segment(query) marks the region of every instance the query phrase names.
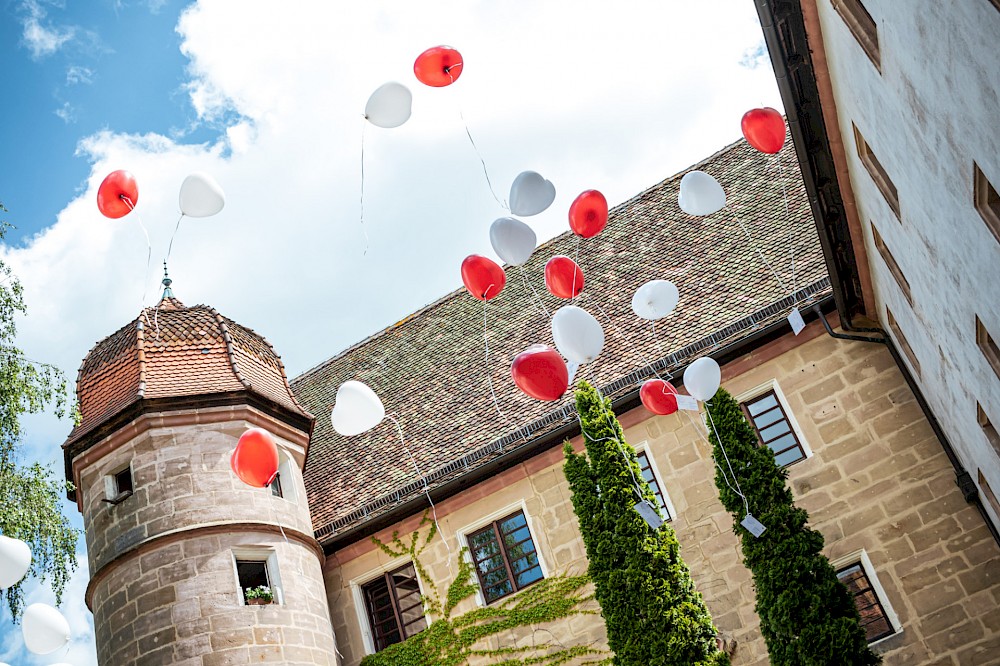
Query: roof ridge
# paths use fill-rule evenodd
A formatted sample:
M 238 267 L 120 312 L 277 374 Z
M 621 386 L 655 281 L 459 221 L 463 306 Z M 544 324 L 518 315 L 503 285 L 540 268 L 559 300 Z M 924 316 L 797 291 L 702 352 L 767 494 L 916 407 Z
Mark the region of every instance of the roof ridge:
M 252 389 L 250 381 L 244 377 L 234 353 L 232 337 L 224 317 L 213 307 L 208 308 L 214 317 L 218 325 L 224 339 L 228 358 L 230 362 L 230 366 L 237 380 L 248 390 Z
M 144 328 L 142 320 L 140 315 L 136 323 L 137 355 L 139 367 L 139 381 L 137 394 L 139 398 L 144 398 L 146 386 L 146 364 Z

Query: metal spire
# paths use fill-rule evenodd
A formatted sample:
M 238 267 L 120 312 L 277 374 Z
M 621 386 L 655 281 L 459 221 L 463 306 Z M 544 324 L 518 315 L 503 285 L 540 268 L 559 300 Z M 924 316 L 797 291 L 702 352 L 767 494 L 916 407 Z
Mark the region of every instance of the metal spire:
M 164 260 L 163 264 L 164 268 L 164 277 L 162 283 L 164 289 L 161 300 L 175 297 L 171 289 L 172 280 L 169 278 L 166 261 Z

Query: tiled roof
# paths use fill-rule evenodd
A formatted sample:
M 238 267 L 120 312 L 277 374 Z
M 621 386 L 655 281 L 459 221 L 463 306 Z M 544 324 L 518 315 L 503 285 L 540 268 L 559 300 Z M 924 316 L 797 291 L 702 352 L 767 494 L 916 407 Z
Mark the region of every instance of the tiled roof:
M 677 204 L 680 173 L 612 209 L 607 227 L 598 237 L 582 241 L 568 232 L 538 247 L 523 271 L 550 313 L 565 303 L 545 291 L 542 267 L 556 253 L 576 257 L 586 276 L 585 293 L 576 302 L 597 317 L 606 331 L 606 344 L 600 357 L 577 374 L 602 386 L 623 378 L 652 360 L 669 355 L 808 285 L 817 285 L 826 278 L 826 269 L 790 139 L 780 155 L 787 196 L 787 211 L 775 158 L 757 153 L 741 140 L 694 167 L 716 176 L 728 193 L 728 207 L 712 216 L 695 218 L 682 213 Z M 544 315 L 517 268 L 508 266 L 505 292 L 488 303 L 489 372 L 503 418 L 495 410 L 487 378 L 483 339 L 483 304 L 461 288 L 292 380 L 293 390 L 308 410 L 317 415 L 305 478 L 314 525 L 320 536 L 348 523 L 367 520 L 368 509 L 399 500 L 398 494 L 417 478 L 391 423 L 385 422 L 369 432 L 349 439 L 334 433 L 328 415 L 340 383 L 353 378 L 369 384 L 402 422 L 408 445 L 426 475 L 563 406 L 572 399 L 569 391 L 560 403 L 542 403 L 518 392 L 508 372 L 513 357 L 535 342 L 552 345 L 549 315 Z M 632 313 L 630 303 L 635 289 L 651 279 L 670 279 L 680 290 L 680 302 L 675 312 L 653 328 Z M 780 286 L 734 218 L 741 217 L 762 253 L 775 268 L 785 285 Z M 772 309 L 772 321 L 788 313 Z M 793 246 L 795 278 L 791 276 Z
M 156 307 L 147 308 L 134 320 L 95 345 L 85 358 L 78 372 L 77 393 L 82 420 L 69 436 L 67 445 L 76 441 L 138 400 L 248 391 L 255 393 L 296 413 L 307 414 L 291 393 L 280 358 L 262 337 L 204 305 L 185 307 L 176 297 L 163 298 Z

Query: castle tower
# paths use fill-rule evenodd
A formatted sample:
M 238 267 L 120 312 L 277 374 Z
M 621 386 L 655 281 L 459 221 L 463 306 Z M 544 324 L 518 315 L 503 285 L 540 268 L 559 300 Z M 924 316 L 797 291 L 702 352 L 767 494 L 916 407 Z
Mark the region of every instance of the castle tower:
M 279 357 L 262 337 L 204 305 L 186 307 L 172 295 L 166 279 L 162 301 L 96 345 L 85 358 L 78 374 L 77 393 L 82 419 L 64 445 L 67 477 L 76 484 L 75 499 L 84 519 L 91 577 L 85 598 L 94 615 L 99 663 L 108 666 L 168 664 L 199 666 L 260 663 L 316 665 L 336 664 L 335 646 L 321 569 L 322 549 L 313 537 L 302 472 L 314 419 L 294 400 Z M 270 431 L 279 445 L 281 464 L 276 482 L 270 488 L 254 489 L 242 483 L 230 470 L 230 456 L 241 434 L 251 426 Z M 243 591 L 263 585 L 271 588 L 274 602 L 260 606 Z

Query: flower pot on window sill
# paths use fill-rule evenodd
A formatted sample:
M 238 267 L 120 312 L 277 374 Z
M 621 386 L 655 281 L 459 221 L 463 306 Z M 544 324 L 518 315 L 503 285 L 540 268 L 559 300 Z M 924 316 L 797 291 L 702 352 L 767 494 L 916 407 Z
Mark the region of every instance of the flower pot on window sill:
M 246 600 L 247 605 L 256 605 L 254 606 L 263 605 L 269 605 L 274 603 L 273 600 L 269 600 L 262 598 L 252 598 Z

